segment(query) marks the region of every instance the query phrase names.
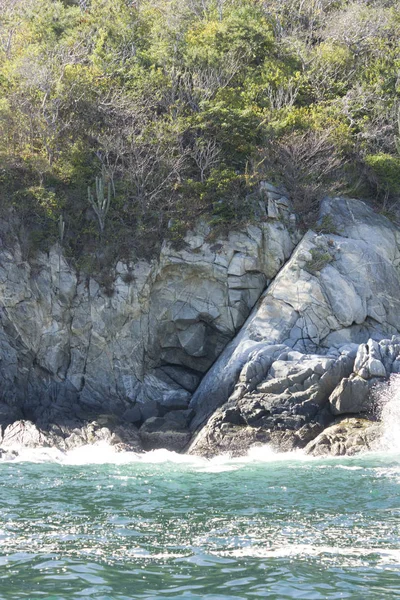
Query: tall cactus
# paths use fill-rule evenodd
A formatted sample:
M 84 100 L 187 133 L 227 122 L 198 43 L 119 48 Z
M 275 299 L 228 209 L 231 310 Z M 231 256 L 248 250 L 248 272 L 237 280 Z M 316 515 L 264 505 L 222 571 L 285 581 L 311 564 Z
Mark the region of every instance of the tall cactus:
M 95 188 L 96 196 L 93 195 L 90 186 L 88 186 L 88 200 L 96 215 L 99 223 L 100 235 L 102 236 L 104 231 L 107 214 L 109 210 L 111 201 L 111 183 L 108 181 L 107 188 L 107 196 L 105 193 L 105 174 L 103 172 L 101 177 L 96 177 L 95 182 Z
M 65 223 L 62 213 L 59 217 L 59 224 L 58 222 L 59 229 L 59 233 L 60 243 L 58 247 L 58 288 L 60 291 L 61 285 L 61 262 L 62 246 L 64 238 L 65 230 Z
M 397 118 L 397 123 L 398 131 L 399 135 L 395 136 L 395 144 L 398 154 L 400 154 L 400 108 L 399 106 Z
M 64 239 L 65 229 L 65 222 L 63 216 L 64 215 L 60 215 L 59 220 L 59 233 L 60 243 L 62 244 Z

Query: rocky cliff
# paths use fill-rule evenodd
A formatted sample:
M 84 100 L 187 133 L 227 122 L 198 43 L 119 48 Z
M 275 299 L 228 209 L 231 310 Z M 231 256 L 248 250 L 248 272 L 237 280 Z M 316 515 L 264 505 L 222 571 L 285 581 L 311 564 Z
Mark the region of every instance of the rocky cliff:
M 238 335 L 227 347 L 202 382 L 192 398 L 191 405 L 197 413 L 191 424 L 194 429 L 207 422 L 193 442 L 190 451 L 208 455 L 221 451 L 243 452 L 254 442 L 269 442 L 285 448 L 304 447 L 339 415 L 358 414 L 373 416 L 374 407 L 373 388 L 392 373 L 400 372 L 400 294 L 400 232 L 391 222 L 360 201 L 340 198 L 326 199 L 321 206 L 320 230 L 324 233 L 307 232 L 290 259 L 264 293 Z M 349 450 L 344 444 L 335 451 L 345 453 Z M 309 451 L 320 452 L 315 444 Z
M 210 455 L 221 451 L 244 452 L 251 444 L 268 441 L 287 449 L 313 443 L 310 452 L 318 452 L 340 442 L 327 434 L 319 445 L 317 436 L 339 416 L 351 414 L 374 415 L 373 388 L 392 373 L 400 371 L 400 299 L 399 294 L 400 230 L 361 201 L 338 198 L 323 201 L 318 234 L 310 230 L 301 240 L 289 200 L 266 183 L 259 224 L 231 232 L 227 239 L 211 240 L 208 226 L 202 222 L 186 236 L 184 249 L 177 251 L 165 242 L 158 260 L 116 264 L 114 283 L 105 288 L 96 279 L 79 275 L 67 262 L 60 247 L 29 261 L 23 258 L 20 243 L 9 224 L 2 224 L 0 254 L 0 417 L 3 433 L 2 448 L 19 444 L 54 445 L 65 448 L 102 439 L 136 450 L 164 446 L 182 451 L 193 435 L 190 451 Z M 348 452 L 344 441 L 332 451 Z
M 19 419 L 30 420 L 45 429 L 54 424 L 71 427 L 106 414 L 139 426 L 150 418 L 161 418 L 173 411 L 184 429 L 193 414 L 188 408 L 190 398 L 205 373 L 238 331 L 261 294 L 290 256 L 299 239 L 289 200 L 266 184 L 260 205 L 260 223 L 230 233 L 227 239 L 211 240 L 209 227 L 202 222 L 186 236 L 184 249 L 177 251 L 165 242 L 158 260 L 116 264 L 113 283 L 105 287 L 94 278 L 82 276 L 71 267 L 59 246 L 28 261 L 23 258 L 20 241 L 13 231 L 12 219 L 0 226 L 0 417 L 3 427 Z

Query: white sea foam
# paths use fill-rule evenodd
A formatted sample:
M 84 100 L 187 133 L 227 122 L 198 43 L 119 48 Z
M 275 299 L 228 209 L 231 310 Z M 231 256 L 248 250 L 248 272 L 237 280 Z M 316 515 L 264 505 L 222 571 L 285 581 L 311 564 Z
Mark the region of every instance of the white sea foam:
M 155 450 L 143 453 L 125 452 L 119 452 L 112 446 L 104 442 L 100 442 L 96 444 L 82 446 L 66 452 L 53 448 L 38 448 L 32 449 L 24 448 L 18 449 L 18 456 L 11 456 L 2 461 L 43 463 L 47 462 L 68 465 L 95 465 L 107 464 L 124 465 L 137 463 L 159 465 L 166 463 L 185 465 L 199 472 L 210 473 L 219 473 L 238 470 L 247 466 L 259 464 L 292 463 L 293 468 L 298 468 L 300 464 L 304 466 L 311 463 L 317 463 L 314 468 L 331 468 L 332 462 L 357 460 L 360 456 L 350 457 L 335 456 L 315 457 L 306 454 L 300 450 L 284 453 L 275 451 L 267 445 L 254 447 L 243 457 L 232 457 L 226 453 L 209 459 L 197 456 L 177 453 L 163 449 Z M 364 453 L 372 457 L 392 456 L 394 458 L 398 458 L 398 452 L 394 451 L 390 453 L 386 450 L 372 453 Z M 347 469 L 354 470 L 364 468 L 359 466 L 343 465 L 336 465 Z
M 314 467 L 322 469 L 331 468 L 333 463 L 358 460 L 363 456 L 371 458 L 381 459 L 385 457 L 397 461 L 400 457 L 400 440 L 395 448 L 386 435 L 381 447 L 373 452 L 367 451 L 352 457 L 334 456 L 314 457 L 306 454 L 300 450 L 283 453 L 275 451 L 266 445 L 251 448 L 245 456 L 239 457 L 232 457 L 226 453 L 209 459 L 197 456 L 177 453 L 163 449 L 155 450 L 143 453 L 125 452 L 119 452 L 112 446 L 102 442 L 97 444 L 82 446 L 66 452 L 53 448 L 19 448 L 17 456 L 4 457 L 2 462 L 14 462 L 53 463 L 68 465 L 95 465 L 107 464 L 124 465 L 137 463 L 159 465 L 166 463 L 185 465 L 199 472 L 210 473 L 219 473 L 238 470 L 247 466 L 259 464 L 292 463 L 290 467 L 297 468 L 302 464 L 305 468 L 307 464 L 314 463 Z M 357 470 L 365 468 L 358 465 L 340 464 L 335 467 L 351 470 Z
M 274 548 L 265 548 L 258 546 L 253 546 L 225 551 L 220 554 L 234 558 L 303 558 L 323 556 L 324 555 L 341 556 L 358 559 L 375 557 L 377 563 L 381 565 L 400 564 L 400 549 L 392 549 L 353 547 L 346 547 L 304 544 L 292 544 Z
M 337 468 L 345 470 L 364 470 L 364 467 L 358 466 L 340 465 L 335 465 L 335 468 Z
M 379 445 L 382 450 L 393 453 L 400 453 L 400 375 L 393 375 L 391 378 L 387 389 L 381 392 L 381 399 L 382 405 L 381 418 L 383 425 L 383 433 Z
M 242 457 L 232 457 L 226 453 L 209 459 L 197 456 L 177 453 L 163 449 L 155 450 L 144 453 L 124 452 L 117 452 L 113 446 L 103 442 L 92 445 L 82 446 L 66 452 L 53 448 L 38 448 L 32 449 L 24 448 L 18 449 L 18 456 L 9 458 L 10 461 L 23 462 L 33 462 L 37 463 L 50 462 L 68 465 L 105 464 L 115 464 L 119 465 L 136 463 L 155 464 L 172 463 L 176 464 L 187 465 L 201 472 L 212 472 L 216 473 L 237 470 L 249 464 L 264 463 L 272 463 L 285 461 L 314 460 L 310 457 L 305 455 L 301 451 L 288 453 L 280 453 L 273 450 L 267 445 L 254 447 L 249 450 L 248 454 Z

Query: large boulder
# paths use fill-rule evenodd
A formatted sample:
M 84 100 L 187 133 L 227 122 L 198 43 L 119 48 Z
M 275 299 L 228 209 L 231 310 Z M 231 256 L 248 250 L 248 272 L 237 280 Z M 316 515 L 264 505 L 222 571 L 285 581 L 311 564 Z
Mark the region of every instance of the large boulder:
M 324 456 L 331 455 L 335 456 L 352 455 L 369 450 L 373 450 L 377 447 L 379 438 L 382 434 L 382 427 L 379 423 L 357 418 L 346 418 L 326 429 L 305 447 L 306 454 L 317 456 Z
M 330 406 L 332 414 L 336 415 L 352 413 L 357 413 L 370 412 L 373 408 L 373 400 L 370 394 L 371 384 L 361 377 L 352 375 L 348 378 L 342 379 L 329 398 Z

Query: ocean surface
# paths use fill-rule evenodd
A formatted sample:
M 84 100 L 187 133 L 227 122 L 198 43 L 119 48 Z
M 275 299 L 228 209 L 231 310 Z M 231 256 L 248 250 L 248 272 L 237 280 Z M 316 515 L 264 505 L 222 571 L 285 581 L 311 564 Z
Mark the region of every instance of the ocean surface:
M 311 458 L 300 454 L 274 454 L 266 447 L 255 449 L 243 459 L 218 458 L 209 460 L 156 451 L 140 456 L 114 453 L 108 446 L 85 447 L 65 455 L 55 450 L 26 451 L 18 460 L 0 463 L 0 598 L 8 600 L 25 598 L 46 600 L 81 599 L 123 600 L 138 599 L 232 600 L 265 598 L 278 599 L 400 599 L 400 393 L 396 393 L 396 401 L 388 402 L 384 411 L 385 432 L 381 452 L 350 458 Z
M 274 455 L 266 448 L 260 448 L 243 460 L 221 458 L 210 461 L 184 457 L 157 451 L 140 458 L 116 455 L 107 447 L 87 447 L 63 457 L 56 452 L 32 452 L 22 460 L 0 464 L 0 597 L 6 599 L 146 599 L 165 598 L 222 600 L 247 598 L 358 599 L 392 599 L 400 596 L 400 454 L 383 453 L 355 458 L 310 459 L 300 455 Z

